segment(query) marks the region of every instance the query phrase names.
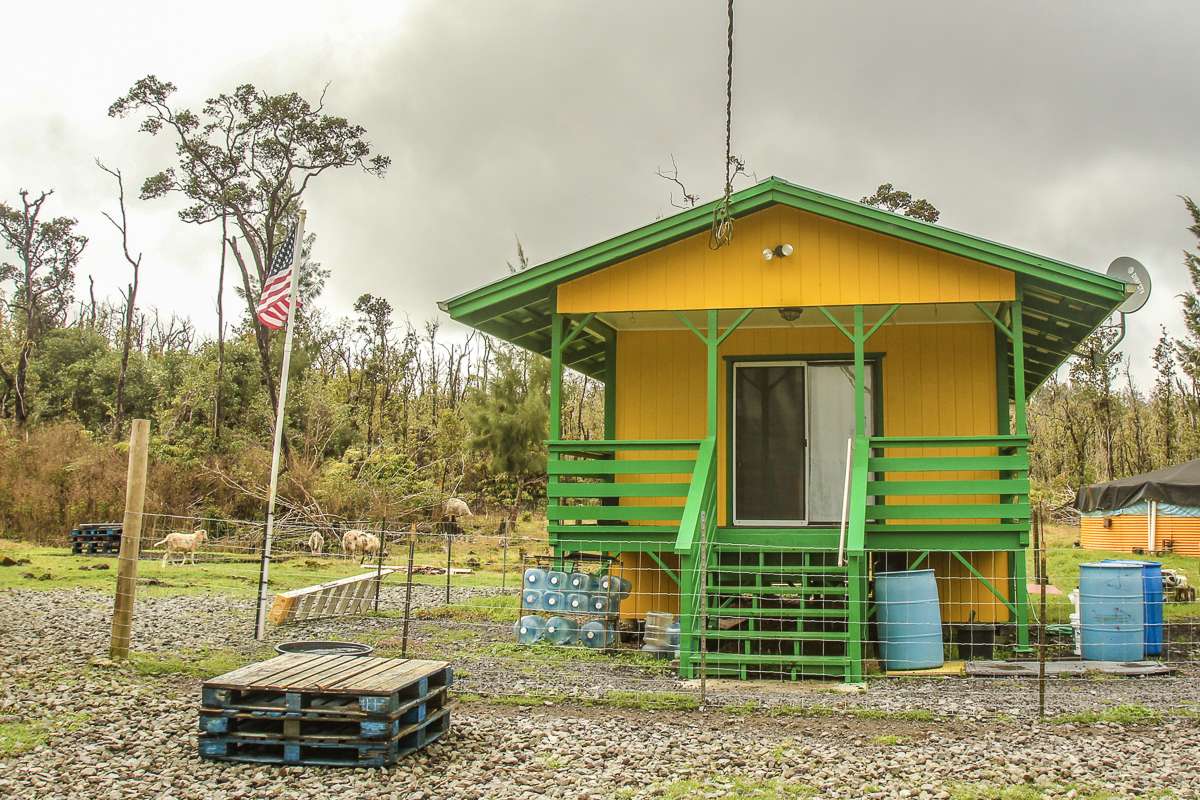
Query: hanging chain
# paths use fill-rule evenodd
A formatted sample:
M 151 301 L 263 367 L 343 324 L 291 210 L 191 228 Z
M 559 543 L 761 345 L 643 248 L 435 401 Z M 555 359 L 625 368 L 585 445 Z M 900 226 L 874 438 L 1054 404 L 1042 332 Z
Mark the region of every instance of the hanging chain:
M 715 209 L 709 244 L 710 248 L 714 250 L 731 242 L 733 233 L 733 222 L 730 210 L 730 200 L 732 192 L 733 164 L 731 149 L 731 122 L 732 100 L 734 16 L 734 0 L 727 0 L 727 62 L 725 152 L 725 185 L 724 196 Z

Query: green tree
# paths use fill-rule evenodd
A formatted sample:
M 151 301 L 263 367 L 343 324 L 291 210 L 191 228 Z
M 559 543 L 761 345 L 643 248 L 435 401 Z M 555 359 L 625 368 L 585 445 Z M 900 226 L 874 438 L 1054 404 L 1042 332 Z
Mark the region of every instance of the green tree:
M 940 216 L 940 212 L 934 205 L 924 198 L 914 199 L 911 194 L 905 191 L 896 189 L 891 183 L 884 183 L 879 186 L 873 195 L 866 196 L 860 199 L 861 203 L 893 212 L 900 212 L 909 217 L 932 223 L 937 222 Z
M 514 491 L 509 520 L 515 520 L 524 487 L 530 481 L 544 474 L 546 467 L 545 441 L 547 436 L 549 369 L 544 359 L 534 359 L 525 365 L 512 348 L 502 348 L 496 352 L 495 372 L 486 392 L 479 391 L 469 405 L 467 417 L 472 436 L 471 446 L 477 451 L 488 455 L 491 472 L 508 476 Z
M 20 208 L 0 202 L 0 239 L 5 247 L 16 255 L 17 263 L 0 262 L 0 283 L 12 287 L 4 301 L 16 336 L 13 364 L 0 366 L 0 375 L 5 385 L 5 410 L 11 397 L 14 419 L 24 425 L 31 412 L 30 399 L 27 392 L 28 374 L 31 353 L 47 331 L 62 324 L 72 302 L 75 285 L 75 269 L 88 241 L 86 237 L 75 233 L 76 219 L 62 216 L 47 220 L 41 218 L 45 203 L 54 190 L 43 191 L 35 198 L 26 190 L 20 190 Z
M 165 131 L 175 138 L 177 163 L 147 178 L 142 188 L 142 198 L 158 198 L 179 193 L 190 202 L 179 214 L 187 222 L 203 224 L 226 217 L 232 220 L 249 252 L 248 258 L 231 240 L 232 249 L 242 277 L 241 293 L 247 304 L 247 319 L 258 347 L 262 379 L 275 408 L 277 395 L 267 330 L 255 319 L 254 306 L 262 280 L 286 232 L 286 221 L 295 215 L 312 180 L 331 170 L 356 166 L 370 175 L 383 176 L 391 162 L 387 156 L 372 153 L 364 127 L 325 112 L 323 95 L 315 106 L 297 93 L 271 94 L 247 83 L 205 101 L 198 113 L 172 103 L 176 86 L 151 75 L 138 81 L 109 107 L 110 117 L 141 116 L 140 130 L 154 136 Z

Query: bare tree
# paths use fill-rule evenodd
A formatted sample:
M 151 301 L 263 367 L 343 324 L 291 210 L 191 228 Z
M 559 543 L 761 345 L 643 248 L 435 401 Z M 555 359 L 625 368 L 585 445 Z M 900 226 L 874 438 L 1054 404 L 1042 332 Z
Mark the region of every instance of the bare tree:
M 120 234 L 123 254 L 132 271 L 132 279 L 121 293 L 125 301 L 121 342 L 122 347 L 115 393 L 113 424 L 114 434 L 118 432 L 125 413 L 125 390 L 132 339 L 132 330 L 143 254 L 139 252 L 135 258 L 131 253 L 129 243 L 129 233 L 122 173 L 119 168 L 109 168 L 98 157 L 95 162 L 98 167 L 116 180 L 118 191 L 119 221 L 107 212 L 101 212 Z

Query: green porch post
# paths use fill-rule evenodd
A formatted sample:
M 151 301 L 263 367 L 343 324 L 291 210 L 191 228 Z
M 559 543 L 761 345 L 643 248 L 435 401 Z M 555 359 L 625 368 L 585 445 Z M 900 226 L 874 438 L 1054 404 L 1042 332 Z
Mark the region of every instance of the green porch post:
M 718 351 L 720 340 L 718 329 L 718 310 L 710 309 L 707 313 L 706 360 L 707 370 L 707 423 L 706 428 L 707 436 L 716 436 L 718 413 L 717 403 L 718 397 Z
M 866 434 L 865 369 L 865 356 L 864 349 L 865 343 L 863 315 L 863 305 L 855 305 L 853 315 L 854 377 L 854 390 L 855 434 L 860 436 Z
M 1021 436 L 1028 435 L 1027 422 L 1022 307 L 1022 288 L 1018 282 L 1015 298 L 1010 307 L 1013 363 L 1014 434 Z M 1012 598 L 1016 608 L 1017 650 L 1028 651 L 1030 647 L 1029 628 L 1029 604 L 1026 561 L 1029 542 L 1029 532 L 1027 528 L 1020 535 L 1019 547 L 1013 555 L 1013 573 L 1016 592 Z
M 606 332 L 605 347 L 604 400 L 604 438 L 611 441 L 617 439 L 616 426 L 617 379 L 617 331 Z
M 561 440 L 561 401 L 563 369 L 562 344 L 564 317 L 555 311 L 551 317 L 550 379 L 549 398 L 548 438 L 552 441 Z M 557 475 L 549 474 L 547 480 L 547 509 L 560 506 L 560 501 L 550 489 L 559 482 Z M 561 569 L 563 556 L 556 535 L 552 533 L 547 537 L 552 553 L 557 563 L 556 567 Z

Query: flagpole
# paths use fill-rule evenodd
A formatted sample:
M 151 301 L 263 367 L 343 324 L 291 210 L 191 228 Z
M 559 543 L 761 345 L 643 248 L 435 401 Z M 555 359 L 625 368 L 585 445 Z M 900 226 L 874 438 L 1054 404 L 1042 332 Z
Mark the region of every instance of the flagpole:
M 285 340 L 282 358 L 282 370 L 277 403 L 266 528 L 262 547 L 258 602 L 255 625 L 255 638 L 260 641 L 264 638 L 267 612 L 269 571 L 282 443 L 284 429 L 285 409 L 297 300 L 306 211 L 300 210 L 294 239 Z

